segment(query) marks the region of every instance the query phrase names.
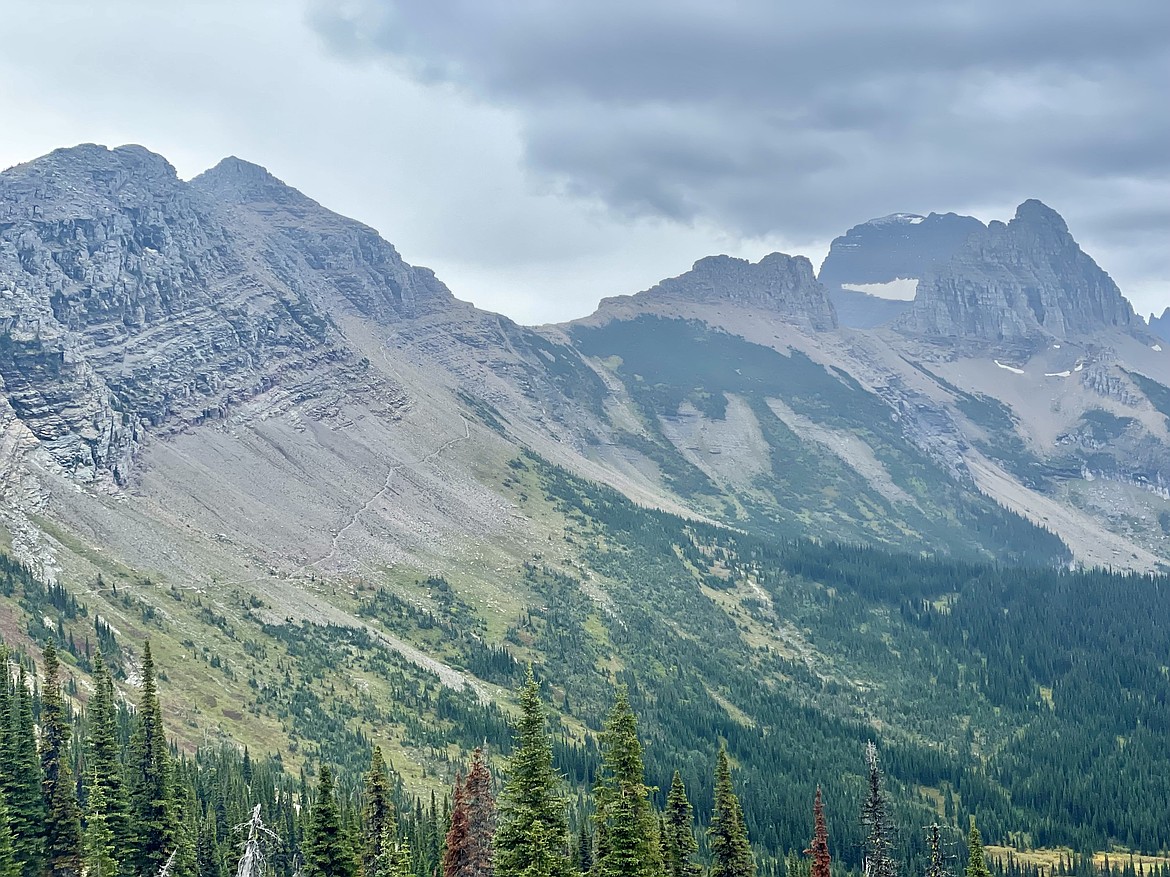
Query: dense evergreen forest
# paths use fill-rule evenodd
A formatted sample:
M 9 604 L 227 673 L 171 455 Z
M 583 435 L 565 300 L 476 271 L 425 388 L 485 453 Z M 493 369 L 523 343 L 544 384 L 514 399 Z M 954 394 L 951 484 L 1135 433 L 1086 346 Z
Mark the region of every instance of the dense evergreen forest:
M 93 657 L 94 688 L 83 713 L 71 714 L 55 645 L 47 643 L 41 673 L 25 658 L 0 651 L 6 673 L 0 692 L 0 875 L 7 877 L 182 875 L 316 877 L 668 877 L 754 877 L 759 872 L 795 877 L 832 877 L 834 860 L 819 786 L 810 811 L 810 840 L 801 855 L 799 838 L 785 861 L 764 857 L 758 869 L 726 746 L 719 746 L 713 763 L 714 798 L 709 816 L 701 827 L 677 769 L 660 810 L 646 781 L 643 745 L 627 689 L 620 685 L 599 737 L 600 762 L 591 788 L 573 791 L 557 767 L 539 684 L 530 668 L 517 697 L 520 709 L 501 787 L 497 786 L 482 748 L 474 750 L 466 776 L 456 772 L 450 796 L 410 801 L 377 746 L 363 775 L 336 777 L 328 764 L 317 765 L 315 784 L 286 772 L 278 756 L 254 761 L 248 751 L 229 747 L 188 756 L 168 746 L 158 699 L 158 677 L 148 642 L 144 648 L 139 702 L 133 710 L 116 698 L 113 679 L 99 651 Z M 895 828 L 875 745 L 865 745 L 866 785 L 857 815 L 863 835 L 860 864 L 863 874 L 895 877 L 909 869 L 897 856 Z M 929 877 L 948 877 L 957 859 L 966 859 L 965 877 L 992 877 L 973 815 L 962 856 L 949 855 L 937 820 L 925 832 L 927 854 L 922 868 Z M 995 872 L 1012 877 L 1038 874 L 1011 861 L 996 863 Z M 1083 860 L 1069 858 L 1066 873 L 1097 873 Z M 1129 861 L 1116 870 L 1125 877 L 1136 877 L 1139 870 Z M 1164 867 L 1149 872 L 1164 877 Z

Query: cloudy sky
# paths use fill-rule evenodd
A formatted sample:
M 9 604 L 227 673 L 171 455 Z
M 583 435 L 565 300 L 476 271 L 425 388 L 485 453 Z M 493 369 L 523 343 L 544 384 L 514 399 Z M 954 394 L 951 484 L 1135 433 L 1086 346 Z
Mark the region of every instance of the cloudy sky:
M 833 237 L 862 220 L 895 212 L 955 211 L 1006 219 L 1024 198 L 1039 197 L 1062 213 L 1081 244 L 1111 273 L 1142 314 L 1170 304 L 1170 4 L 1163 0 L 1120 0 L 1114 4 L 1044 0 L 939 3 L 935 0 L 497 0 L 199 0 L 171 5 L 147 0 L 0 0 L 0 167 L 80 142 L 140 143 L 167 156 L 189 178 L 229 153 L 257 162 L 327 206 L 377 227 L 411 262 L 433 267 L 460 297 L 531 323 L 588 314 L 601 296 L 638 291 L 716 251 L 755 258 L 774 250 L 805 253 L 818 264 Z

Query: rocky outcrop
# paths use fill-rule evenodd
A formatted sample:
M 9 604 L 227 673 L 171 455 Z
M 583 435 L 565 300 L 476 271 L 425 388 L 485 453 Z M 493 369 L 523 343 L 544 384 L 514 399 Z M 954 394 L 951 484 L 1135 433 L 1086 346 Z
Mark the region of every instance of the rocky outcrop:
M 1164 342 L 1170 343 L 1170 308 L 1166 308 L 1160 317 L 1152 313 L 1150 314 L 1148 322 L 1149 329 L 1153 334 Z
M 1140 325 L 1131 306 L 1111 279 L 1076 243 L 1060 215 L 1036 199 L 1022 203 L 1011 223 L 992 222 L 985 231 L 973 235 L 951 259 L 927 272 L 920 280 L 912 309 L 895 324 L 904 332 L 926 336 L 972 339 L 989 342 L 1026 342 L 1049 338 L 1070 338 L 1112 328 L 1132 331 Z
M 724 255 L 708 257 L 697 261 L 690 272 L 664 280 L 654 287 L 636 295 L 603 299 L 599 311 L 616 304 L 633 303 L 650 306 L 658 302 L 738 305 L 767 311 L 784 321 L 814 331 L 824 331 L 837 327 L 837 317 L 825 289 L 815 278 L 811 262 L 806 257 L 772 253 L 756 263 Z

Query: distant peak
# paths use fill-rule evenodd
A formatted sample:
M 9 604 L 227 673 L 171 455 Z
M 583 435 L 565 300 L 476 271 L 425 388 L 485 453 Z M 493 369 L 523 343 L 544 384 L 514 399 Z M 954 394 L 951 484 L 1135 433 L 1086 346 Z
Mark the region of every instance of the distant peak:
M 1027 199 L 1017 208 L 1013 222 L 1034 226 L 1042 226 L 1049 227 L 1064 233 L 1068 232 L 1067 224 L 1059 213 L 1037 199 Z
M 298 191 L 273 175 L 263 166 L 229 155 L 193 180 L 192 185 L 221 199 L 239 203 L 266 201 L 315 203 Z

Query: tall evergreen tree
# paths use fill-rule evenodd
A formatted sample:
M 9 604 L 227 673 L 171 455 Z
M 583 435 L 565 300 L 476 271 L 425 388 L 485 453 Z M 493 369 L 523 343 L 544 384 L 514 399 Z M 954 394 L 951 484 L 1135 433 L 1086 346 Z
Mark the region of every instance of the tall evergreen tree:
M 823 806 L 821 789 L 818 785 L 814 801 L 814 835 L 809 848 L 803 852 L 812 858 L 811 877 L 831 877 L 831 858 L 828 845 L 828 835 Z
M 44 650 L 44 682 L 41 701 L 41 748 L 40 756 L 43 798 L 46 812 L 45 833 L 46 877 L 77 877 L 81 869 L 81 842 L 80 821 L 68 747 L 73 732 L 67 717 L 59 680 L 59 663 L 54 645 L 49 641 Z
M 747 833 L 742 809 L 734 790 L 726 747 L 722 746 L 718 754 L 715 777 L 715 797 L 713 813 L 708 832 L 712 861 L 710 877 L 754 877 L 755 865 Z
M 343 829 L 341 815 L 334 793 L 334 785 L 331 770 L 323 765 L 306 835 L 304 857 L 304 877 L 355 877 L 355 864 L 352 850 Z
M 680 772 L 676 770 L 673 775 L 671 786 L 667 797 L 665 813 L 661 828 L 665 877 L 698 877 L 702 869 L 691 860 L 699 848 L 693 829 L 693 808 L 687 796 Z
M 383 871 L 386 877 L 391 867 L 396 828 L 387 768 L 380 746 L 375 746 L 372 753 L 370 767 L 366 773 L 363 794 L 362 844 L 361 857 L 363 877 L 370 877 Z
M 578 836 L 575 848 L 577 870 L 582 874 L 589 874 L 594 866 L 593 839 L 589 829 L 589 820 L 583 817 L 580 820 Z
M 662 867 L 656 820 L 648 798 L 649 790 L 644 781 L 644 765 L 641 744 L 637 735 L 636 717 L 630 705 L 628 691 L 625 686 L 619 686 L 614 704 L 601 737 L 602 761 L 595 797 L 597 812 L 595 818 L 599 824 L 604 823 L 608 842 L 605 854 L 596 862 L 598 873 L 607 877 L 661 877 Z
M 104 803 L 104 820 L 112 835 L 114 855 L 119 861 L 125 855 L 130 843 L 128 804 L 122 766 L 119 756 L 118 719 L 113 680 L 99 648 L 93 660 L 93 680 L 94 690 L 87 706 L 87 772 L 92 784 L 101 786 Z
M 94 779 L 89 788 L 86 816 L 86 824 L 83 847 L 83 860 L 86 877 L 116 877 L 118 870 L 118 864 L 115 858 L 115 838 L 108 821 L 108 804 L 103 786 Z
M 968 859 L 965 873 L 966 877 L 991 877 L 990 872 L 985 860 L 985 855 L 980 833 L 976 825 L 974 814 L 970 818 L 970 826 L 968 836 Z
M 465 782 L 464 793 L 467 808 L 468 826 L 467 874 L 471 877 L 494 877 L 494 863 L 493 842 L 496 829 L 496 804 L 492 789 L 492 778 L 482 747 L 477 747 L 473 752 L 471 765 Z
M 10 701 L 10 712 L 7 732 L 11 766 L 7 784 L 4 791 L 9 812 L 9 822 L 13 836 L 13 849 L 23 877 L 43 877 L 45 808 L 41 785 L 41 771 L 37 748 L 32 706 L 33 697 L 22 663 Z
M 865 877 L 896 877 L 896 867 L 892 857 L 892 830 L 889 822 L 887 802 L 882 787 L 882 779 L 876 746 L 870 741 L 865 750 L 868 774 L 867 794 L 863 804 L 861 819 L 865 834 L 863 866 Z
M 561 780 L 553 769 L 551 742 L 547 734 L 539 687 L 530 666 L 519 695 L 521 713 L 514 749 L 500 803 L 500 826 L 495 839 L 495 877 L 568 877 L 571 870 L 566 853 L 568 828 L 564 802 L 559 792 Z
M 9 823 L 9 813 L 2 791 L 0 791 L 0 877 L 19 877 L 20 871 L 20 865 L 16 858 L 13 843 L 13 837 Z M 6 684 L 0 680 L 0 685 Z
M 136 872 L 147 877 L 157 874 L 176 850 L 177 822 L 170 781 L 170 761 L 157 691 L 155 669 L 150 644 L 145 642 L 143 653 L 141 698 L 135 720 L 129 749 L 127 769 L 130 791 L 130 813 L 133 841 L 130 859 Z

